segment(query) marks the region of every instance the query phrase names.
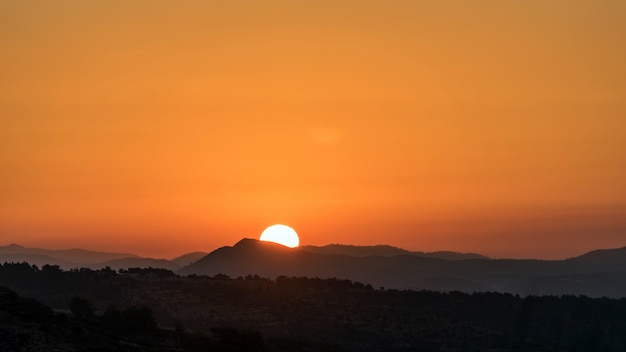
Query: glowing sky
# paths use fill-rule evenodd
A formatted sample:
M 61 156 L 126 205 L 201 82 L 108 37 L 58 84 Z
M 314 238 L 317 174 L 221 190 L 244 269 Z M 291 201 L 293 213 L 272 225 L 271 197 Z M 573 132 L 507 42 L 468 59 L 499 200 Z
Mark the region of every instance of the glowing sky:
M 493 256 L 561 258 L 593 249 L 626 245 L 626 6 L 625 0 L 497 1 L 80 1 L 0 1 L 0 246 L 12 243 L 42 247 L 129 251 L 152 256 L 170 256 L 232 244 L 243 237 L 257 237 L 267 225 L 284 222 L 297 230 L 303 244 L 389 244 L 409 249 L 474 251 Z

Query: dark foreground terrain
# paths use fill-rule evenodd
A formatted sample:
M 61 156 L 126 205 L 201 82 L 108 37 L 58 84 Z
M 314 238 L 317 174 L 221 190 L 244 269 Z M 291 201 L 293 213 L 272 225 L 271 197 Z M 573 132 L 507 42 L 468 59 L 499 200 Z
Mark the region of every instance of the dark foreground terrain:
M 257 333 L 243 332 L 232 329 L 212 329 L 212 337 L 202 334 L 158 328 L 151 311 L 146 308 L 132 307 L 120 310 L 112 306 L 97 316 L 94 308 L 89 301 L 79 298 L 72 299 L 70 303 L 71 314 L 58 313 L 35 300 L 21 297 L 15 292 L 4 287 L 0 287 L 0 351 L 118 351 L 122 352 L 149 351 L 265 351 L 263 338 Z
M 182 277 L 162 269 L 134 269 L 118 272 L 108 269 L 96 270 L 84 269 L 64 271 L 55 266 L 36 267 L 24 263 L 0 265 L 0 351 L 491 351 L 626 351 L 626 300 L 577 296 L 516 296 L 508 294 L 384 290 L 346 280 L 278 277 L 275 281 L 252 276 L 232 278 L 223 275 Z

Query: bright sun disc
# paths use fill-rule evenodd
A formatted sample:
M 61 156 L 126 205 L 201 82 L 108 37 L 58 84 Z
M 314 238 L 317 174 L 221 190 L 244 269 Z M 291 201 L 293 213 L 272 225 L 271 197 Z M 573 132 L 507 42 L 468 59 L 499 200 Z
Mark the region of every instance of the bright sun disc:
M 285 225 L 278 224 L 270 226 L 263 231 L 260 237 L 260 241 L 267 241 L 277 243 L 292 248 L 299 247 L 299 237 L 295 230 L 290 227 Z

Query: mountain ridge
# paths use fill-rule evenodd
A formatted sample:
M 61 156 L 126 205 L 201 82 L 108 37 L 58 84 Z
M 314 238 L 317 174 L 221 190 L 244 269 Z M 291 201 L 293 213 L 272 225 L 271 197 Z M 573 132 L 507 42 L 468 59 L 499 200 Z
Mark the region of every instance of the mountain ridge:
M 174 271 L 180 275 L 210 275 L 223 274 L 234 277 L 257 275 L 270 278 L 281 276 L 299 276 L 348 279 L 371 284 L 375 287 L 401 289 L 475 292 L 480 291 L 493 291 L 523 294 L 581 294 L 595 296 L 626 297 L 626 247 L 594 250 L 575 257 L 561 260 L 515 259 L 493 259 L 479 255 L 452 252 L 453 256 L 444 251 L 430 253 L 446 253 L 444 257 L 428 256 L 387 245 L 371 246 L 331 245 L 318 247 L 308 246 L 290 248 L 274 243 L 244 237 L 232 246 L 223 246 L 209 253 L 193 252 L 170 260 L 139 257 L 124 257 L 124 253 L 94 252 L 80 249 L 58 250 L 33 249 L 14 244 L 0 247 L 0 262 L 27 262 L 34 266 L 57 265 L 65 269 L 85 267 L 95 269 L 107 266 L 116 270 L 135 267 L 144 268 L 160 268 Z M 79 263 L 56 257 L 67 253 L 85 255 L 92 253 L 102 256 L 113 255 L 114 259 L 96 263 Z M 329 250 L 331 254 L 318 253 Z
M 473 259 L 489 259 L 486 256 L 474 253 L 465 253 L 450 251 L 437 251 L 433 252 L 411 251 L 388 245 L 384 245 L 360 246 L 344 244 L 329 244 L 322 246 L 311 246 L 313 245 L 300 246 L 299 249 L 315 253 L 324 254 L 342 254 L 354 256 L 386 256 L 409 255 L 417 255 L 427 257 L 452 260 Z
M 176 263 L 178 265 L 182 268 L 183 267 L 193 263 L 205 256 L 209 254 L 208 252 L 198 251 L 194 252 L 192 252 L 181 255 L 172 259 L 170 259 L 170 262 Z
M 289 248 L 276 244 L 250 239 L 244 239 L 231 246 L 221 247 L 196 262 L 177 271 L 181 275 L 209 275 L 224 274 L 234 277 L 256 274 L 264 277 L 295 276 L 348 279 L 372 284 L 376 287 L 384 287 L 397 289 L 457 291 L 467 292 L 486 291 L 508 292 L 518 294 L 583 294 L 595 296 L 626 297 L 626 248 L 606 251 L 618 258 L 624 257 L 623 262 L 613 260 L 607 264 L 596 258 L 599 254 L 592 255 L 592 260 L 583 260 L 588 253 L 566 260 L 510 259 L 473 258 L 454 260 L 407 254 L 392 256 L 353 256 L 342 254 L 322 254 L 309 251 L 305 248 Z
M 138 255 L 127 253 L 106 252 L 87 250 L 78 248 L 64 249 L 58 250 L 26 247 L 13 243 L 9 245 L 0 247 L 0 254 L 35 254 L 44 255 L 64 261 L 82 264 L 95 264 L 109 260 L 136 257 L 140 257 Z

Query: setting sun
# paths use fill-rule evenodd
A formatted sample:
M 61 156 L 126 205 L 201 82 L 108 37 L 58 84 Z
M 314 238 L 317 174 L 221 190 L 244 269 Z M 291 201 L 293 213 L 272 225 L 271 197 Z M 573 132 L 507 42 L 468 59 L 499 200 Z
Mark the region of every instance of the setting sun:
M 153 1 L 76 1 L 0 1 L 0 226 L 0 245 L 16 244 L 60 249 L 78 247 L 166 258 L 200 250 L 207 253 L 251 235 L 257 239 L 266 226 L 281 222 L 293 225 L 308 244 L 392 245 L 415 251 L 453 250 L 502 257 L 555 259 L 572 257 L 590 249 L 626 246 L 626 64 L 626 0 L 486 1 L 479 6 L 466 0 L 434 1 Z
M 260 237 L 260 241 L 267 241 L 277 243 L 292 248 L 299 247 L 299 237 L 295 230 L 288 226 L 279 224 L 278 224 L 267 227 L 262 233 Z

